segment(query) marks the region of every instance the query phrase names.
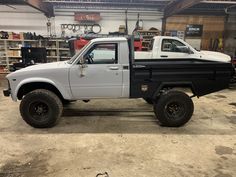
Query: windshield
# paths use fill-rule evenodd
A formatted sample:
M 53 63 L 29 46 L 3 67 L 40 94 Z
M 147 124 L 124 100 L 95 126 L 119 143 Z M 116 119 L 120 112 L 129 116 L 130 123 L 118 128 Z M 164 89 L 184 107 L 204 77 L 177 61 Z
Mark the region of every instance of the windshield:
M 81 53 L 91 42 L 88 42 L 85 46 L 76 53 L 68 62 L 68 64 L 72 64 L 78 57 Z

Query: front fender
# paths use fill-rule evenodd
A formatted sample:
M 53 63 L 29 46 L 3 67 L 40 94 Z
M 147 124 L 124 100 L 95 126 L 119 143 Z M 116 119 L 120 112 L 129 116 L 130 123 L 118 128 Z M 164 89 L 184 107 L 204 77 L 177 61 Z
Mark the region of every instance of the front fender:
M 71 91 L 70 90 L 69 86 L 67 87 L 58 82 L 54 81 L 50 80 L 52 79 L 45 78 L 35 77 L 33 78 L 27 78 L 23 80 L 22 80 L 16 85 L 15 89 L 11 91 L 12 96 L 11 94 L 13 100 L 16 101 L 17 101 L 17 95 L 20 88 L 25 84 L 27 84 L 35 82 L 41 82 L 50 84 L 57 88 L 59 92 L 60 92 L 64 99 L 68 99 L 68 100 L 72 99 Z

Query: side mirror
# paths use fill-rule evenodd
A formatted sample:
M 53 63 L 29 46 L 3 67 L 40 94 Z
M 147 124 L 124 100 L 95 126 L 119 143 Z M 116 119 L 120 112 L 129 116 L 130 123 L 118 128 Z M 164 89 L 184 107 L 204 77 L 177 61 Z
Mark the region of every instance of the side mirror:
M 188 54 L 194 54 L 194 52 L 188 47 L 187 46 L 188 50 Z
M 92 52 L 90 54 L 90 56 L 93 60 L 94 56 L 94 53 Z

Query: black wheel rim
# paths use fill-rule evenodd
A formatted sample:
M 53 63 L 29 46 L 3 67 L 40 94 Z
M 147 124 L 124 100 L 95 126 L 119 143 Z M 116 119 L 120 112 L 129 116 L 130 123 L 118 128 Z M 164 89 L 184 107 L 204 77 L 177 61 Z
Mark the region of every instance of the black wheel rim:
M 173 102 L 168 102 L 170 103 L 166 104 L 165 109 L 165 113 L 169 118 L 174 119 L 178 119 L 182 117 L 185 113 L 185 109 L 184 105 L 180 102 L 175 101 Z
M 35 101 L 37 102 L 32 102 L 29 106 L 29 112 L 33 120 L 34 119 L 36 121 L 40 122 L 46 120 L 48 116 L 49 112 L 49 108 L 48 104 L 44 103 L 46 102 L 40 101 Z

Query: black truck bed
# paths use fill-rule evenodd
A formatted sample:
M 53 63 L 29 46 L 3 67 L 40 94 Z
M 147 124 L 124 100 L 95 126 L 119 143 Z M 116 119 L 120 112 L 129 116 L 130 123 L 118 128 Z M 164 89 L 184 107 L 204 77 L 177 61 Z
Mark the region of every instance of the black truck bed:
M 231 63 L 225 63 L 221 62 L 209 61 L 197 59 L 146 59 L 142 60 L 136 60 L 132 63 L 131 61 L 131 73 L 130 71 L 131 79 L 131 83 L 130 98 L 137 98 L 142 97 L 151 98 L 156 96 L 163 88 L 180 87 L 190 87 L 196 96 L 201 96 L 224 89 L 229 87 L 230 81 L 233 75 L 234 68 Z

